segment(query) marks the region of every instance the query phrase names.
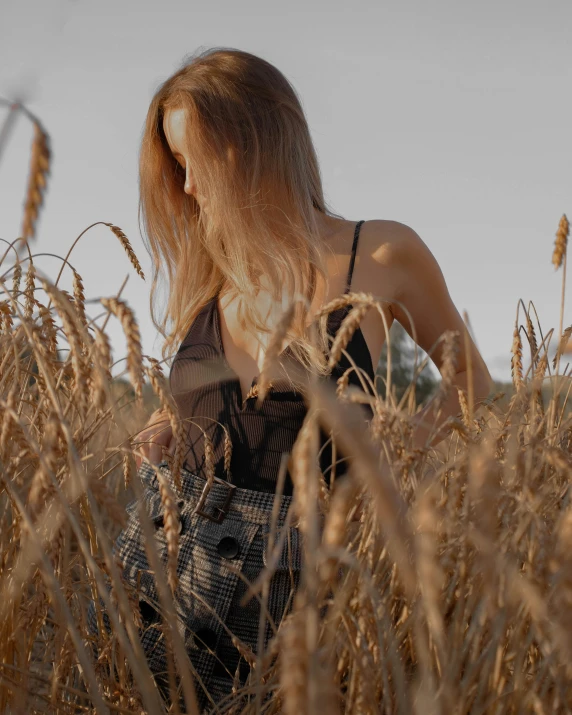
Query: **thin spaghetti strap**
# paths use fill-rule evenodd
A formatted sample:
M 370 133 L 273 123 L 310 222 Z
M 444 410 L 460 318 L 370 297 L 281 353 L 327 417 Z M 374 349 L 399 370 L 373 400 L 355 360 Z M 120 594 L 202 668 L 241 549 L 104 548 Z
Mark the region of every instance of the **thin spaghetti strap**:
M 356 225 L 355 230 L 351 256 L 348 273 L 346 284 L 346 288 L 344 294 L 348 293 L 350 289 L 356 254 L 357 245 L 361 227 L 365 220 L 360 220 Z

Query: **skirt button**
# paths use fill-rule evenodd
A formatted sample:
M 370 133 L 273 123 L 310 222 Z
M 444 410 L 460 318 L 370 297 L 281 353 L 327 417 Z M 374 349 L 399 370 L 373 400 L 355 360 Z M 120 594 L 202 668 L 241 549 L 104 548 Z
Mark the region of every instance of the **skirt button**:
M 155 517 L 153 521 L 156 529 L 164 529 L 164 519 L 163 515 L 158 515 L 160 516 Z M 184 518 L 181 516 L 179 516 L 178 527 L 178 533 L 181 534 L 183 530 L 184 526 Z
M 214 650 L 217 640 L 217 633 L 211 629 L 207 627 L 201 628 L 195 632 L 195 643 L 197 647 L 201 650 L 205 650 L 207 649 Z
M 219 554 L 223 557 L 227 559 L 233 559 L 238 555 L 239 551 L 239 545 L 237 541 L 234 537 L 230 536 L 226 536 L 221 539 L 217 545 L 217 550 Z

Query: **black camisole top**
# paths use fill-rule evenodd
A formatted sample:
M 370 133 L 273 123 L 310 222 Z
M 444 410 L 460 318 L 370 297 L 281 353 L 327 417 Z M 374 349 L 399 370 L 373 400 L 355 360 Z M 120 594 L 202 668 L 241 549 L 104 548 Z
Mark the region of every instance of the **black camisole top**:
M 256 395 L 243 399 L 239 380 L 226 361 L 220 331 L 216 295 L 199 312 L 175 355 L 169 374 L 170 389 L 181 419 L 185 421 L 187 442 L 184 467 L 206 478 L 203 431 L 210 437 L 214 452 L 215 475 L 241 488 L 274 493 L 282 455 L 291 451 L 307 411 L 303 395 L 292 388 L 287 379 L 273 380 L 271 387 L 260 407 L 256 408 Z M 368 346 L 359 325 L 345 349 L 358 367 L 365 371 L 373 382 L 375 373 Z M 332 450 L 329 436 L 320 428 L 321 455 L 320 463 L 325 479 L 329 485 L 332 466 Z M 333 337 L 352 306 L 346 305 L 328 314 L 327 332 Z M 356 225 L 345 293 L 349 293 L 360 229 L 364 221 L 359 221 Z M 343 354 L 327 379 L 337 380 L 352 364 Z M 224 467 L 224 430 L 226 426 L 232 445 L 230 475 Z M 336 450 L 335 479 L 344 474 L 347 468 L 344 456 L 338 446 Z M 294 487 L 291 477 L 287 471 L 283 494 L 291 495 Z M 350 370 L 348 383 L 363 388 L 355 370 Z M 366 419 L 371 419 L 373 413 L 369 405 L 362 405 Z M 209 373 L 217 375 L 209 380 Z M 225 376 L 221 380 L 221 367 Z

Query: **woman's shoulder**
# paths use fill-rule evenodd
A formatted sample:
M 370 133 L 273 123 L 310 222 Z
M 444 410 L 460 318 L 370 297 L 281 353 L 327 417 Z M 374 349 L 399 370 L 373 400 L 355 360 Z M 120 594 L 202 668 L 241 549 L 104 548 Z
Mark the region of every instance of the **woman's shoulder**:
M 373 259 L 381 262 L 400 257 L 418 240 L 421 240 L 417 233 L 409 226 L 401 222 L 395 220 L 381 219 L 367 220 L 363 226 L 364 238 L 368 243 L 369 252 Z
M 437 261 L 430 249 L 416 231 L 407 225 L 396 221 L 372 221 L 372 228 L 370 229 L 371 255 L 375 262 L 384 266 L 389 266 L 399 275 L 408 282 L 417 278 L 424 278 L 428 272 L 437 275 L 440 271 Z
M 370 256 L 377 260 L 382 260 L 398 252 L 411 235 L 418 236 L 410 227 L 398 221 L 383 219 L 351 220 L 345 219 L 337 221 L 333 231 L 331 245 L 339 254 L 349 254 L 352 244 L 352 240 L 355 236 L 355 230 L 360 223 L 359 238 L 357 252 L 360 256 Z
M 361 286 L 363 291 L 379 294 L 381 286 L 386 297 L 397 296 L 401 291 L 402 287 L 401 282 L 407 278 L 409 281 L 412 277 L 402 270 L 411 256 L 411 252 L 419 251 L 419 245 L 423 243 L 417 233 L 409 226 L 398 221 L 384 219 L 366 220 L 361 229 L 359 245 L 357 250 L 358 258 L 361 263 L 361 268 L 356 267 L 357 284 Z

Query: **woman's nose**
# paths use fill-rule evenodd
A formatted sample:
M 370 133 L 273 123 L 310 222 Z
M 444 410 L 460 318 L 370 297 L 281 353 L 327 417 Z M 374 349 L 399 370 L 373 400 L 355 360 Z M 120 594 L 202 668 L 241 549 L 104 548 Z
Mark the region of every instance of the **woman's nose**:
M 187 168 L 184 190 L 188 195 L 196 195 L 196 185 L 194 179 L 191 172 Z

